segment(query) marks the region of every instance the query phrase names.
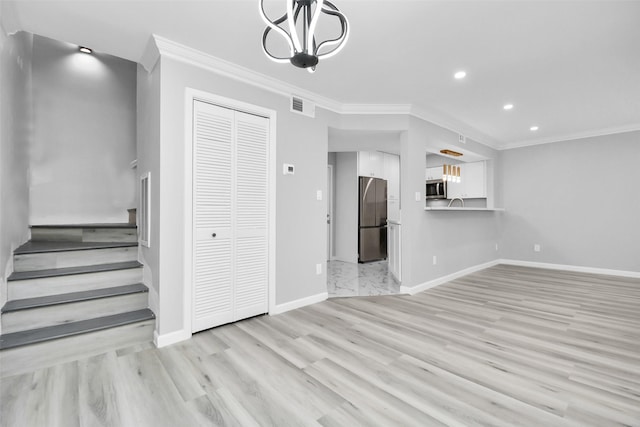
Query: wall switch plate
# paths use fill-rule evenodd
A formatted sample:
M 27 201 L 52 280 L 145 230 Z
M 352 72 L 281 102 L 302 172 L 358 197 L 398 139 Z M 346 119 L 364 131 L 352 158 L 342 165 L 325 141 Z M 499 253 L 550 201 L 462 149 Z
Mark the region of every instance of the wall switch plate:
M 466 137 L 464 135 L 460 134 L 459 135 L 459 142 L 462 143 L 466 143 Z
M 415 192 L 415 201 L 419 202 L 423 199 L 421 197 L 421 193 L 419 192 Z
M 434 266 L 435 265 L 437 264 L 437 257 L 434 255 L 432 261 Z
M 541 245 L 539 244 L 534 244 L 534 252 L 540 252 L 541 250 Z
M 320 201 L 322 200 L 322 192 L 321 190 L 317 190 L 316 195 L 317 200 Z
M 322 264 L 316 264 L 316 274 L 318 275 L 322 274 Z
M 498 245 L 498 243 L 496 243 L 495 246 L 495 250 L 498 251 L 499 250 Z
M 286 175 L 293 175 L 294 173 L 294 165 L 290 164 L 283 164 L 283 174 Z

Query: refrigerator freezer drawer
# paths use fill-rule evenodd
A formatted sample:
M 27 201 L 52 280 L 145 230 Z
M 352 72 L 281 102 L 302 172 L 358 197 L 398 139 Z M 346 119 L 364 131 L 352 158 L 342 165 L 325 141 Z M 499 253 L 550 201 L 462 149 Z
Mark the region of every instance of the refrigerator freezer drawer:
M 359 262 L 367 262 L 386 259 L 387 255 L 387 227 L 373 227 L 369 228 L 359 228 Z

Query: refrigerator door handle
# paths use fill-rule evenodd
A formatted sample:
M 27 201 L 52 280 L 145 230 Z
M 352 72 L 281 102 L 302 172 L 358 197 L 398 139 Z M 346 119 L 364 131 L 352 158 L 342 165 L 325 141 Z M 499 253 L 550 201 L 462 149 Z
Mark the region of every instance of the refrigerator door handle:
M 362 195 L 362 203 L 364 204 L 366 197 L 367 194 L 372 183 L 374 182 L 373 179 L 369 178 L 364 191 Z

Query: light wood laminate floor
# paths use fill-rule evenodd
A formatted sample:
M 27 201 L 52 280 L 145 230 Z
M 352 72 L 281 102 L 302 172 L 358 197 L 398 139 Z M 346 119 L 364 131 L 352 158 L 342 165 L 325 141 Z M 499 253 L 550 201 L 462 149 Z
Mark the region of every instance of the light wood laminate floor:
M 498 265 L 413 296 L 406 295 L 334 299 L 280 315 L 255 318 L 196 334 L 191 340 L 161 349 L 146 347 L 118 351 L 1 379 L 1 426 L 227 426 L 439 426 L 640 426 L 640 280 Z

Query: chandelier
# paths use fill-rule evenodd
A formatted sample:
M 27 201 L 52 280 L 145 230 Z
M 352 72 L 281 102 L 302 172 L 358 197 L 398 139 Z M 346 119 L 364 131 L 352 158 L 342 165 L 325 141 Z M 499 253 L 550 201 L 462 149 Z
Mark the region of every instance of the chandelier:
M 286 13 L 276 20 L 272 21 L 267 17 L 264 8 L 264 0 L 260 0 L 260 15 L 267 25 L 262 38 L 262 47 L 265 53 L 271 60 L 281 63 L 289 62 L 295 66 L 306 69 L 310 72 L 314 72 L 319 60 L 328 58 L 338 53 L 345 46 L 349 33 L 348 22 L 345 16 L 339 11 L 337 7 L 327 0 L 286 0 Z M 341 29 L 341 33 L 338 37 L 320 42 L 316 42 L 316 31 L 319 18 L 321 13 L 338 18 Z M 267 39 L 272 30 L 283 37 L 287 42 L 289 50 L 289 55 L 285 57 L 276 56 L 269 52 L 266 45 Z M 286 23 L 288 30 L 279 25 Z

